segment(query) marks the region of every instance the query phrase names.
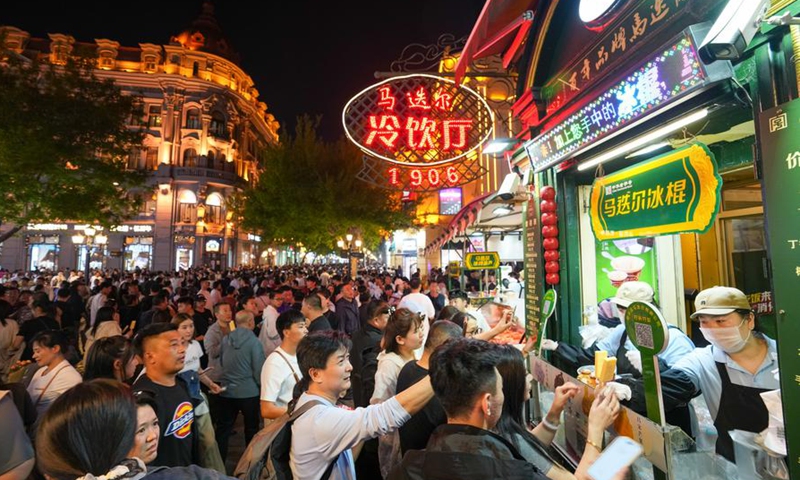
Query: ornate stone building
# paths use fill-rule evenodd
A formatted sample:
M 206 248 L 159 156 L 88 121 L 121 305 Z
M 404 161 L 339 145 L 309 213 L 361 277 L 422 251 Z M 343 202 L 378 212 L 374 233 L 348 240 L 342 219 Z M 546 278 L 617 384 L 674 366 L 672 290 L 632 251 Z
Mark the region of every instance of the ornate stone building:
M 47 38 L 33 38 L 26 32 L 16 27 L 0 27 L 5 46 L 23 57 L 60 63 L 79 47 L 97 52 L 97 77 L 112 78 L 125 93 L 141 98 L 144 118 L 131 120 L 131 126 L 143 128 L 146 133 L 143 145 L 130 154 L 129 169 L 149 171 L 149 183 L 153 189 L 138 217 L 123 225 L 114 226 L 91 245 L 77 237 L 86 227 L 72 223 L 31 225 L 3 244 L 0 266 L 11 269 L 60 268 L 85 269 L 87 257 L 92 268 L 106 268 L 171 270 L 206 264 L 218 268 L 257 263 L 260 255 L 259 238 L 237 228 L 225 203 L 231 194 L 256 179 L 259 172 L 259 153 L 265 145 L 278 141 L 278 123 L 262 102 L 251 78 L 240 68 L 238 55 L 223 34 L 214 16 L 211 2 L 206 2 L 200 15 L 188 29 L 172 37 L 167 45 L 141 43 L 137 46 L 123 46 L 111 39 L 95 39 L 93 43 L 81 43 L 68 34 L 49 34 Z

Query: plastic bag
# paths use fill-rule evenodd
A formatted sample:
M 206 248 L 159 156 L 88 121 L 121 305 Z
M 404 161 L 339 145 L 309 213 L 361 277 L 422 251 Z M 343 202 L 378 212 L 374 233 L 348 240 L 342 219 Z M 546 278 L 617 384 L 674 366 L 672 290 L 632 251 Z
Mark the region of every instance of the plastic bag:
M 583 314 L 586 324 L 579 327 L 579 332 L 582 338 L 582 348 L 588 348 L 597 342 L 603 339 L 610 333 L 611 330 L 599 324 L 598 317 L 598 311 L 596 306 L 592 305 L 586 307 L 583 312 Z

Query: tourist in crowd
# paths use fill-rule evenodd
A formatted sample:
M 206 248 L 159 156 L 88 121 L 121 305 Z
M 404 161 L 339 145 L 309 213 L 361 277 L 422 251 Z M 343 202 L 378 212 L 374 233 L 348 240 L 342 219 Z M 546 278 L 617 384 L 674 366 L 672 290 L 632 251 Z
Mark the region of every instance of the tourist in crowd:
M 14 340 L 13 345 L 14 349 L 21 348 L 24 342 L 24 349 L 20 359 L 23 360 L 33 360 L 33 339 L 38 333 L 49 330 L 59 330 L 60 327 L 53 317 L 53 306 L 49 300 L 42 298 L 31 302 L 31 310 L 32 318 L 27 321 L 22 321 L 18 320 L 20 327 Z M 61 353 L 66 355 L 66 350 Z
M 169 323 L 154 323 L 144 328 L 135 338 L 135 347 L 145 366 L 145 372 L 133 384 L 134 390 L 149 390 L 155 394 L 157 405 L 156 410 L 161 428 L 157 457 L 151 464 L 158 466 L 186 466 L 196 463 L 193 453 L 193 436 L 194 409 L 186 383 L 177 374 L 183 369 L 186 352 L 186 347 L 176 327 Z
M 14 348 L 14 341 L 17 336 L 19 329 L 19 325 L 14 319 L 10 318 L 11 309 L 11 305 L 5 300 L 0 299 L 0 383 L 4 383 L 7 378 L 9 369 L 18 361 L 23 352 L 23 348 Z
M 497 433 L 512 443 L 519 453 L 530 463 L 534 465 L 551 479 L 573 480 L 585 476 L 588 468 L 599 456 L 605 429 L 612 425 L 620 411 L 619 401 L 611 390 L 597 391 L 590 410 L 587 425 L 587 442 L 583 454 L 574 474 L 569 472 L 550 456 L 547 450 L 552 443 L 560 423 L 561 414 L 569 399 L 578 394 L 581 388 L 576 384 L 567 383 L 556 388 L 553 402 L 544 419 L 532 430 L 527 427 L 523 414 L 523 405 L 530 399 L 533 377 L 526 371 L 524 360 L 527 351 L 520 352 L 515 346 L 503 345 L 498 347 L 498 358 L 497 369 L 501 377 L 504 400 L 502 414 L 496 426 Z M 533 344 L 528 343 L 525 348 L 532 348 Z
M 110 380 L 98 379 L 78 385 L 59 398 L 43 418 L 36 442 L 37 465 L 46 478 L 55 480 L 96 479 L 136 479 L 145 478 L 149 480 L 182 479 L 214 480 L 228 478 L 214 471 L 191 465 L 184 468 L 164 468 L 148 470 L 143 459 L 130 456 L 138 452 L 134 451 L 137 428 L 140 424 L 136 404 L 130 390 L 122 384 Z M 158 445 L 159 455 L 161 451 L 163 435 Z M 163 405 L 157 401 L 157 409 Z
M 100 378 L 114 379 L 121 382 L 127 382 L 133 379 L 137 368 L 140 364 L 140 359 L 135 353 L 131 341 L 126 337 L 119 335 L 97 339 L 88 351 L 84 363 L 84 381 Z
M 367 323 L 352 336 L 353 347 L 351 354 L 351 361 L 353 368 L 351 381 L 353 386 L 353 398 L 355 406 L 362 407 L 369 405 L 375 388 L 375 376 L 378 366 L 378 357 L 382 350 L 381 343 L 390 315 L 390 308 L 386 302 L 379 300 L 372 300 L 367 311 Z
M 309 334 L 321 331 L 327 331 L 332 330 L 332 326 L 327 317 L 325 316 L 320 295 L 312 293 L 305 297 L 302 304 L 301 312 L 307 320 L 306 324 Z
M 74 367 L 66 360 L 65 355 L 67 347 L 67 340 L 59 330 L 46 330 L 38 333 L 32 340 L 33 359 L 39 367 L 27 387 L 28 392 L 32 400 L 39 417 L 48 409 L 52 402 L 67 390 L 82 381 L 82 377 Z
M 436 348 L 450 340 L 461 338 L 463 335 L 461 327 L 449 321 L 441 320 L 433 324 L 424 348 L 424 352 L 420 360 L 406 363 L 398 374 L 397 383 L 397 392 L 402 392 L 429 374 L 430 366 L 430 358 Z M 399 438 L 402 455 L 409 450 L 419 450 L 424 449 L 432 433 L 438 426 L 446 423 L 446 415 L 438 397 L 434 396 L 421 411 L 412 416 L 410 420 L 399 429 Z
M 306 320 L 302 313 L 293 308 L 279 315 L 276 326 L 281 339 L 281 345 L 272 351 L 264 363 L 261 372 L 261 393 L 260 400 L 261 416 L 267 420 L 273 420 L 287 412 L 289 404 L 293 397 L 294 388 L 301 376 L 296 354 L 297 348 L 301 340 L 307 335 Z
M 87 331 L 86 337 L 86 341 L 84 345 L 84 361 L 94 342 L 100 339 L 115 336 L 122 335 L 122 330 L 120 324 L 120 315 L 113 306 L 104 306 L 99 309 L 96 314 L 94 326 Z M 133 333 L 129 331 L 127 334 L 128 338 Z
M 447 416 L 447 424 L 439 426 L 430 438 L 424 451 L 411 450 L 405 456 L 401 464 L 392 471 L 388 478 L 392 480 L 419 478 L 448 478 L 452 476 L 454 465 L 458 464 L 458 478 L 466 480 L 476 479 L 485 480 L 489 471 L 494 478 L 515 479 L 545 479 L 544 474 L 534 465 L 524 460 L 512 445 L 502 437 L 492 432 L 501 416 L 504 400 L 502 379 L 497 370 L 497 346 L 486 342 L 472 339 L 460 339 L 447 342 L 434 352 L 430 360 L 430 375 L 434 390 Z
M 360 327 L 360 323 L 358 307 L 358 303 L 356 299 L 356 293 L 351 283 L 342 284 L 341 294 L 341 298 L 336 301 L 336 314 L 338 318 L 338 329 L 352 336 Z
M 236 328 L 223 338 L 220 353 L 220 361 L 223 373 L 221 381 L 225 389 L 220 395 L 220 411 L 216 426 L 216 436 L 222 458 L 225 462 L 228 451 L 228 441 L 238 414 L 242 413 L 244 420 L 244 432 L 245 444 L 248 444 L 259 428 L 260 420 L 260 407 L 259 403 L 260 387 L 260 373 L 265 360 L 263 349 L 253 331 L 255 327 L 254 315 L 249 309 L 237 312 L 235 319 Z
M 154 392 L 146 390 L 138 390 L 133 392 L 133 395 L 136 407 L 136 424 L 134 440 L 134 444 L 129 453 L 128 457 L 141 459 L 145 465 L 149 464 L 154 461 L 158 453 L 158 446 L 160 435 L 160 427 L 156 411 L 158 407 Z
M 303 339 L 298 347 L 298 357 L 302 378 L 294 391 L 301 394 L 296 403 L 296 408 L 302 407 L 305 403 L 313 401 L 317 403 L 292 424 L 292 436 L 290 458 L 290 465 L 294 478 L 319 478 L 330 468 L 330 480 L 355 479 L 355 467 L 352 448 L 362 441 L 394 431 L 425 405 L 433 395 L 429 379 L 424 379 L 409 389 L 379 404 L 353 410 L 338 408 L 336 404 L 341 395 L 350 388 L 352 367 L 349 361 L 350 339 L 340 331 L 327 331 L 309 335 Z
M 171 321 L 172 325 L 176 326 L 186 347 L 184 365 L 179 374 L 186 383 L 194 405 L 195 414 L 194 418 L 198 437 L 198 451 L 199 464 L 206 468 L 211 468 L 225 474 L 225 467 L 220 455 L 211 419 L 209 413 L 209 405 L 200 388 L 201 383 L 205 385 L 212 394 L 221 394 L 221 387 L 207 376 L 201 366 L 202 349 L 199 343 L 195 338 L 194 329 L 195 320 L 185 314 L 177 314 Z
M 259 332 L 259 340 L 262 345 L 266 358 L 281 344 L 281 337 L 277 328 L 277 319 L 279 315 L 277 308 L 282 304 L 282 298 L 272 289 L 265 291 L 266 303 L 262 313 L 262 319 L 261 328 Z

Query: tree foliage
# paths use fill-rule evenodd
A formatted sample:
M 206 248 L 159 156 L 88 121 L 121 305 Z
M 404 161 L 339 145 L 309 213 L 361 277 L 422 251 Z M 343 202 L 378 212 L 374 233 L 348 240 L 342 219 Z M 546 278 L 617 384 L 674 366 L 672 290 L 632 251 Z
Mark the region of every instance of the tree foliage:
M 142 115 L 135 98 L 123 95 L 111 80 L 100 80 L 93 74 L 94 60 L 87 57 L 71 57 L 63 67 L 19 58 L 10 54 L 0 60 L 0 182 L 3 188 L 0 204 L 0 222 L 16 224 L 15 228 L 0 235 L 0 242 L 29 222 L 78 221 L 108 225 L 118 223 L 135 214 L 140 204 L 134 192 L 144 184 L 144 174 L 126 171 L 126 161 L 134 146 L 141 145 L 142 134 L 128 126 L 130 118 Z
M 360 235 L 366 247 L 374 249 L 385 232 L 412 226 L 414 209 L 401 205 L 400 196 L 375 187 L 356 178 L 362 164 L 360 151 L 344 138 L 334 142 L 325 142 L 315 133 L 320 119 L 303 116 L 298 119 L 295 135 L 285 135 L 279 144 L 267 147 L 264 157 L 264 168 L 255 187 L 244 191 L 236 206 L 244 227 L 259 232 L 267 239 L 284 240 L 288 243 L 301 243 L 310 251 L 325 253 L 332 251 L 338 239 L 349 233 Z

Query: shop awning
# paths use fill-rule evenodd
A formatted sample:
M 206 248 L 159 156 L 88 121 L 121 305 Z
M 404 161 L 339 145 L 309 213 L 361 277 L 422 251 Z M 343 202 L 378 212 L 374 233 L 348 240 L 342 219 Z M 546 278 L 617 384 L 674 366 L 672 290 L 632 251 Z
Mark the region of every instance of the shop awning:
M 487 0 L 469 37 L 462 51 L 455 69 L 455 82 L 459 84 L 472 60 L 502 53 L 503 67 L 507 68 L 521 50 L 528 33 L 533 25 L 533 10 L 539 0 Z
M 487 194 L 476 199 L 466 206 L 456 215 L 442 234 L 436 238 L 425 247 L 426 254 L 443 248 L 456 237 L 462 237 L 478 232 L 489 232 L 502 233 L 522 230 L 522 219 L 523 203 L 516 202 L 508 203 L 491 194 Z M 499 209 L 498 207 L 508 207 L 508 210 Z
M 478 219 L 483 207 L 483 200 L 489 195 L 487 194 L 478 197 L 462 208 L 453 218 L 442 234 L 429 243 L 425 248 L 425 253 L 439 249 L 456 236 L 464 235 L 469 227 Z

